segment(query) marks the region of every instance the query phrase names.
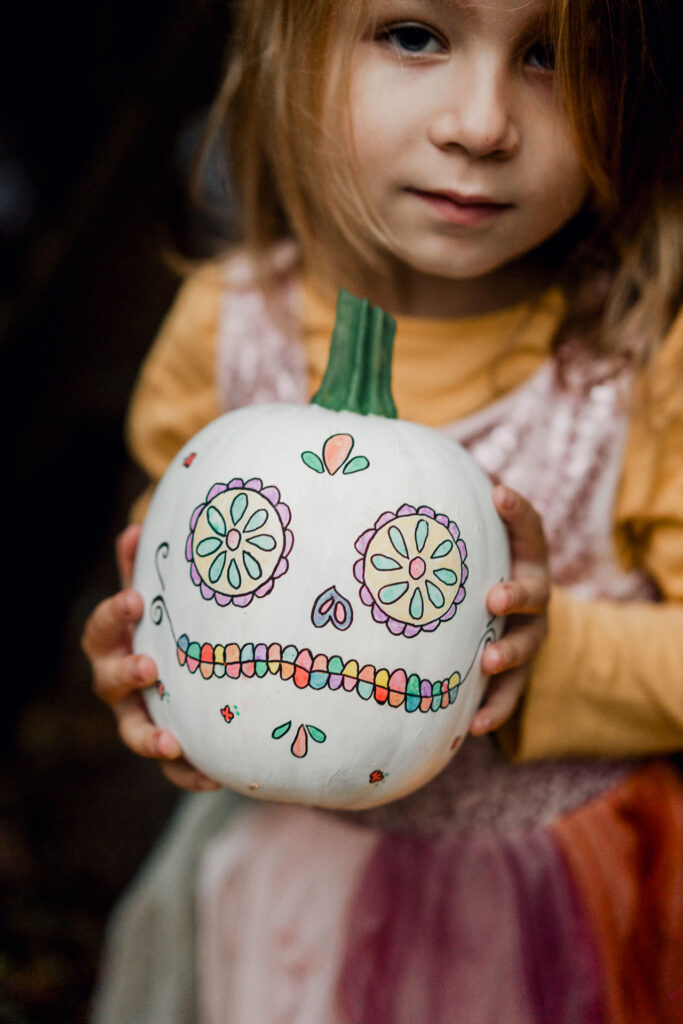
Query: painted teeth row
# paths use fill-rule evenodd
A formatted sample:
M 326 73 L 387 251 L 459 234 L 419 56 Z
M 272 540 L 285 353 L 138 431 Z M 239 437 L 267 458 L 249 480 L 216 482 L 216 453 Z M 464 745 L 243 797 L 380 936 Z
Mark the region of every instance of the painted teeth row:
M 177 641 L 177 661 L 192 673 L 199 672 L 205 679 L 214 678 L 264 677 L 269 673 L 293 682 L 298 688 L 324 689 L 354 691 L 364 700 L 374 698 L 377 703 L 397 707 L 404 707 L 406 711 L 435 711 L 447 707 L 455 701 L 461 679 L 459 672 L 453 672 L 448 678 L 432 682 L 398 668 L 391 672 L 384 668 L 377 669 L 371 665 L 360 666 L 356 660 L 343 661 L 340 656 L 314 655 L 308 650 L 289 645 L 248 643 L 241 646 L 234 643 L 225 645 L 191 642 L 184 633 Z

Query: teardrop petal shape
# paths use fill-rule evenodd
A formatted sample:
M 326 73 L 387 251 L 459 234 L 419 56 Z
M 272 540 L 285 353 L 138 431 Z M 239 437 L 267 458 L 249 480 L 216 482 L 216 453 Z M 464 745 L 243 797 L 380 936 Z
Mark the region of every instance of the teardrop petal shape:
M 388 532 L 392 544 L 397 553 L 406 558 L 408 557 L 408 551 L 402 533 L 395 525 L 389 528 Z
M 314 741 L 318 743 L 323 743 L 327 739 L 326 734 L 322 730 L 317 727 L 311 725 L 307 725 L 306 728 L 309 734 Z
M 227 533 L 227 526 L 223 517 L 219 510 L 214 506 L 210 506 L 207 512 L 207 519 L 213 531 L 221 536 L 225 536 Z
M 356 473 L 364 470 L 368 468 L 370 464 L 369 460 L 364 456 L 355 456 L 344 466 L 342 471 L 344 475 Z
M 252 538 L 247 538 L 247 543 L 248 543 L 264 551 L 269 551 L 274 549 L 276 545 L 276 541 L 270 535 L 265 534 Z
M 442 608 L 445 603 L 445 599 L 441 590 L 434 584 L 430 581 L 426 581 L 427 594 L 432 605 L 437 608 Z
M 415 530 L 415 541 L 418 552 L 422 552 L 428 536 L 429 530 L 429 526 L 426 520 L 420 518 Z
M 247 496 L 243 493 L 239 493 L 233 500 L 230 506 L 230 515 L 233 525 L 237 525 L 243 517 L 247 507 Z
M 242 553 L 242 559 L 244 567 L 251 579 L 256 580 L 260 579 L 262 575 L 262 571 L 261 567 L 257 561 L 247 550 Z
M 438 569 L 433 573 L 440 581 L 449 586 L 455 585 L 457 581 L 457 576 L 455 572 L 449 569 Z
M 391 584 L 380 589 L 378 595 L 381 601 L 386 604 L 392 604 L 399 600 L 406 592 L 409 586 L 407 582 L 403 582 L 404 583 Z
M 221 577 L 225 564 L 227 556 L 227 552 L 221 552 L 212 562 L 210 566 L 208 575 L 211 583 L 216 584 Z
M 324 467 L 322 462 L 318 455 L 310 451 L 304 451 L 301 455 L 302 460 L 306 466 L 320 474 L 324 473 Z
M 275 728 L 271 734 L 272 738 L 279 739 L 283 736 L 287 734 L 291 727 L 291 721 L 289 721 Z
M 354 440 L 352 436 L 348 434 L 341 433 L 329 437 L 325 442 L 323 448 L 323 459 L 325 466 L 330 474 L 334 475 L 347 459 L 354 445 Z
M 222 541 L 216 537 L 208 537 L 201 541 L 197 546 L 197 555 L 204 557 L 213 554 L 221 547 Z
M 386 571 L 400 569 L 401 567 L 399 563 L 390 557 L 380 554 L 372 556 L 371 561 L 372 565 L 377 569 L 381 571 Z
M 300 725 L 293 743 L 292 742 L 291 751 L 295 757 L 301 758 L 305 757 L 308 751 L 308 743 L 306 730 L 303 724 Z
M 264 525 L 268 516 L 266 509 L 260 509 L 253 513 L 249 519 L 244 529 L 245 532 L 252 532 Z
M 415 619 L 419 619 L 422 617 L 424 610 L 424 604 L 420 589 L 416 588 L 412 596 L 409 607 L 410 615 Z
M 442 558 L 449 554 L 453 547 L 453 542 L 448 539 L 444 539 L 437 547 L 431 555 L 432 558 Z
M 227 575 L 228 581 L 231 587 L 238 589 L 241 584 L 241 574 L 234 558 L 230 562 Z

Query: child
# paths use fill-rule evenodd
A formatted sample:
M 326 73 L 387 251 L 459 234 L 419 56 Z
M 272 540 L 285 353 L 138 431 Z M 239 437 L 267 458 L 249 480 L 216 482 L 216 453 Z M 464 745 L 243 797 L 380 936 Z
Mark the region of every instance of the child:
M 393 389 L 401 416 L 422 421 L 461 441 L 500 480 L 493 498 L 511 533 L 514 579 L 491 589 L 488 607 L 509 616 L 508 634 L 482 656 L 494 682 L 466 743 L 444 774 L 406 800 L 355 816 L 251 803 L 224 791 L 189 797 L 113 924 L 95 1016 L 97 1024 L 258 1022 L 412 1024 L 424 1020 L 473 1024 L 672 1024 L 683 1015 L 683 799 L 677 774 L 661 756 L 680 748 L 683 731 L 683 436 L 681 284 L 683 229 L 675 99 L 666 83 L 674 61 L 668 2 L 457 0 L 249 0 L 238 17 L 234 58 L 216 120 L 227 125 L 246 248 L 186 283 L 139 380 L 129 423 L 133 450 L 154 481 L 186 439 L 223 409 L 271 399 L 304 400 L 318 385 L 340 284 L 398 316 Z M 170 779 L 189 789 L 213 788 L 183 757 L 173 736 L 152 726 L 138 692 L 156 678 L 151 658 L 130 655 L 130 628 L 142 613 L 140 596 L 128 589 L 95 609 L 83 635 L 99 695 L 114 707 L 124 741 L 139 753 L 160 758 Z M 129 584 L 139 528 L 130 526 L 118 544 L 124 583 Z M 522 707 L 493 740 L 487 734 L 508 718 L 525 683 Z

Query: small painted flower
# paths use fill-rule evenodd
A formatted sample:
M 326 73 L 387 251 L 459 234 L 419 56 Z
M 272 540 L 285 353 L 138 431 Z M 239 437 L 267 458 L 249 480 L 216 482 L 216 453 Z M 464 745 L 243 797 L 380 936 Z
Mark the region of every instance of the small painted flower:
M 291 516 L 288 506 L 281 501 L 279 489 L 274 486 L 265 487 L 260 479 L 254 478 L 246 481 L 236 478 L 227 483 L 216 483 L 209 489 L 205 502 L 195 508 L 190 519 L 190 530 L 186 544 L 186 557 L 190 565 L 190 577 L 206 600 L 215 600 L 221 607 L 232 603 L 238 607 L 245 607 L 256 597 L 264 597 L 272 590 L 275 580 L 286 572 L 289 566 L 287 557 L 293 547 L 293 534 L 288 528 Z
M 354 574 L 359 583 L 361 601 L 370 608 L 374 620 L 385 624 L 393 634 L 414 637 L 422 630 L 431 631 L 454 616 L 457 607 L 465 598 L 465 581 L 468 575 L 467 550 L 456 524 L 447 517 L 426 506 L 416 507 L 405 504 L 395 512 L 385 512 L 377 520 L 373 528 L 366 531 L 356 540 L 355 548 L 363 557 L 354 564 Z
M 385 777 L 385 773 L 380 770 L 375 769 L 371 772 L 369 778 L 369 783 L 374 784 L 381 782 Z
M 221 714 L 227 724 L 231 722 L 235 716 L 233 711 L 230 706 L 231 705 L 227 705 L 221 709 Z

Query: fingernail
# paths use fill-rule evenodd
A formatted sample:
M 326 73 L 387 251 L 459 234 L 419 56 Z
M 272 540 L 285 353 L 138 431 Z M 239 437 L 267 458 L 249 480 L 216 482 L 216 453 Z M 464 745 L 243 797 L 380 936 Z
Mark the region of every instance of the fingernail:
M 489 731 L 492 725 L 492 721 L 489 715 L 485 713 L 477 713 L 473 722 L 472 728 L 479 734 Z
M 157 735 L 155 742 L 155 746 L 157 751 L 160 756 L 168 758 L 174 758 L 180 756 L 180 749 L 176 739 L 171 733 L 164 731 Z
M 502 608 L 503 612 L 507 612 L 514 604 L 514 593 L 512 589 L 509 585 L 503 585 L 503 595 Z
M 124 593 L 119 593 L 116 598 L 115 607 L 118 614 L 124 617 L 128 615 L 131 611 L 130 599 L 128 595 Z
M 501 499 L 502 505 L 506 510 L 510 511 L 515 508 L 516 500 L 516 494 L 508 488 L 503 488 L 503 493 Z

